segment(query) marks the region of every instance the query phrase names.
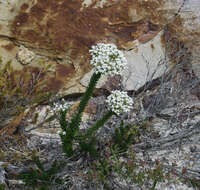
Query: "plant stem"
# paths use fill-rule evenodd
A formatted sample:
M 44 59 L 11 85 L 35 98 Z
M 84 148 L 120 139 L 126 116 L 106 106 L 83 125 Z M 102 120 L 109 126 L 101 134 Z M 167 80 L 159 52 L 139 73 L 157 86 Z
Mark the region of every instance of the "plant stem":
M 73 154 L 73 141 L 76 134 L 79 130 L 79 126 L 81 122 L 82 118 L 82 114 L 84 110 L 88 103 L 88 102 L 92 95 L 96 85 L 101 76 L 101 75 L 99 72 L 98 74 L 94 73 L 91 78 L 88 86 L 87 89 L 82 98 L 76 112 L 75 113 L 72 118 L 71 121 L 68 126 L 67 125 L 66 121 L 62 122 L 64 121 L 60 121 L 63 130 L 64 129 L 66 128 L 66 134 L 62 141 L 63 143 L 63 149 L 66 154 L 70 156 L 74 155 Z M 65 117 L 66 113 L 63 113 L 63 119 L 65 120 Z M 67 127 L 64 127 L 63 127 L 62 124 L 65 126 Z
M 81 114 L 84 110 L 88 102 L 92 95 L 96 85 L 101 76 L 101 75 L 99 72 L 98 74 L 94 73 L 91 78 L 88 86 L 86 91 L 83 96 L 78 107 L 78 114 Z
M 112 115 L 114 115 L 114 112 L 110 111 L 109 111 L 99 120 L 89 129 L 88 130 L 84 136 L 82 137 L 86 138 L 89 137 L 102 126 L 104 125 L 107 120 L 111 118 Z
M 84 110 L 87 105 L 88 102 L 92 95 L 96 85 L 101 76 L 101 75 L 99 72 L 98 74 L 94 73 L 91 78 L 88 86 L 86 91 L 83 96 L 77 109 L 77 111 L 72 119 L 70 124 L 69 127 L 72 127 L 76 129 L 78 128 L 81 121 L 82 115 L 82 114 Z
M 153 187 L 149 190 L 155 190 L 156 185 L 158 181 L 155 179 L 153 185 Z

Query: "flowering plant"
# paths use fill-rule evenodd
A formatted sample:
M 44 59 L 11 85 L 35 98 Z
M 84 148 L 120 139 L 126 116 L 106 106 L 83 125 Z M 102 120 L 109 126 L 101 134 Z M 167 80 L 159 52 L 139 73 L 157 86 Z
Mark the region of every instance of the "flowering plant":
M 70 108 L 71 104 L 65 101 L 64 98 L 59 101 L 53 103 L 53 107 L 52 111 L 56 113 L 57 113 L 61 110 L 68 110 Z
M 59 131 L 61 130 L 57 131 L 57 134 L 60 135 L 66 135 L 66 132 L 64 131 Z
M 108 106 L 111 110 L 112 111 L 116 114 L 118 115 L 129 112 L 132 107 L 133 103 L 133 101 L 127 94 L 127 92 L 124 92 L 117 90 L 114 91 L 113 90 L 111 95 L 107 97 L 106 104 L 107 102 Z
M 127 63 L 127 61 L 123 54 L 120 50 L 117 49 L 116 45 L 112 44 L 108 44 L 100 43 L 95 46 L 92 46 L 92 49 L 88 51 L 91 53 L 92 57 L 91 61 L 90 63 L 94 66 L 96 74 L 97 73 L 113 75 L 117 74 L 121 74 L 123 70 L 124 70 Z
M 73 141 L 78 140 L 80 146 L 80 150 L 86 152 L 93 154 L 95 150 L 94 146 L 95 138 L 93 135 L 95 131 L 97 131 L 100 127 L 104 125 L 106 121 L 116 114 L 118 115 L 126 113 L 130 110 L 133 103 L 131 98 L 127 94 L 126 92 L 114 91 L 108 98 L 106 102 L 108 103 L 109 109 L 101 119 L 97 121 L 94 125 L 89 128 L 86 133 L 82 134 L 79 133 L 79 128 L 83 112 L 88 102 L 92 95 L 96 85 L 102 74 L 107 74 L 112 75 L 117 74 L 121 74 L 124 69 L 127 62 L 122 52 L 113 44 L 107 44 L 99 43 L 90 50 L 91 56 L 92 54 L 92 59 L 90 63 L 94 66 L 95 72 L 92 76 L 90 80 L 89 84 L 85 93 L 84 93 L 76 112 L 72 117 L 71 121 L 68 123 L 65 116 L 66 114 L 66 109 L 61 111 L 60 123 L 62 130 L 59 134 L 62 140 L 63 150 L 68 156 L 72 156 L 74 152 L 73 147 Z

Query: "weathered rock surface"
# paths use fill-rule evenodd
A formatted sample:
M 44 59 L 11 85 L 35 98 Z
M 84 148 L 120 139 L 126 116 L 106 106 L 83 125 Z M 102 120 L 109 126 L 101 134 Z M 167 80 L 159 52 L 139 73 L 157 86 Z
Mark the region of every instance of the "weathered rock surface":
M 143 44 L 153 39 L 164 26 L 171 21 L 183 2 L 183 0 L 171 1 L 160 1 L 154 0 L 148 1 L 144 0 L 136 1 L 102 1 L 100 4 L 96 1 L 70 1 L 66 3 L 62 0 L 54 2 L 48 1 L 17 1 L 0 1 L 0 22 L 0 37 L 8 41 L 1 46 L 1 54 L 5 60 L 11 59 L 15 68 L 22 69 L 22 66 L 15 60 L 16 52 L 20 44 L 24 45 L 28 48 L 36 53 L 36 55 L 41 57 L 51 64 L 55 64 L 54 71 L 50 76 L 45 76 L 49 79 L 47 85 L 49 90 L 58 90 L 62 89 L 64 95 L 72 93 L 83 92 L 84 90 L 79 83 L 80 79 L 90 70 L 88 49 L 95 43 L 99 41 L 110 42 L 117 44 L 119 48 L 127 50 L 136 48 L 137 40 Z M 138 54 L 139 59 L 142 59 L 141 54 Z M 148 60 L 151 66 L 153 60 Z M 29 66 L 33 66 L 31 63 Z M 38 67 L 37 63 L 35 66 Z M 160 47 L 158 43 L 158 48 Z
M 162 36 L 163 32 L 159 32 L 153 39 L 148 42 L 143 44 L 144 43 L 139 42 L 138 40 L 134 41 L 135 45 L 133 49 L 128 51 L 124 51 L 124 54 L 128 62 L 128 63 L 127 67 L 122 75 L 122 78 L 124 90 L 137 90 L 143 86 L 148 82 L 161 76 L 169 71 L 170 66 L 168 58 L 166 56 L 165 51 L 166 51 L 161 41 L 162 41 Z M 85 75 L 81 81 L 81 83 L 85 86 L 89 85 L 88 84 L 93 71 L 91 71 Z M 105 84 L 107 80 L 107 76 L 103 76 L 99 81 L 97 84 L 97 88 L 103 87 L 106 88 Z
M 137 90 L 143 86 L 148 82 L 161 76 L 169 71 L 169 61 L 165 54 L 165 49 L 162 44 L 161 41 L 162 32 L 159 33 L 159 34 L 150 41 L 144 44 L 139 44 L 135 49 L 127 52 L 124 52 L 128 62 L 128 64 L 127 68 L 123 74 L 123 85 L 126 91 L 127 90 Z
M 44 90 L 49 91 L 53 90 L 61 92 L 61 96 L 82 93 L 87 85 L 91 74 L 89 61 L 90 57 L 88 51 L 93 44 L 97 42 L 115 43 L 125 54 L 129 63 L 128 67 L 123 76 L 122 82 L 125 90 L 137 90 L 153 79 L 160 77 L 171 69 L 167 76 L 158 84 L 138 95 L 134 94 L 135 102 L 132 113 L 122 118 L 113 117 L 102 129 L 97 132 L 97 136 L 109 140 L 114 132 L 115 127 L 119 126 L 121 119 L 135 125 L 139 125 L 143 122 L 148 122 L 150 127 L 145 131 L 141 125 L 140 132 L 140 141 L 133 145 L 138 157 L 146 161 L 150 160 L 154 163 L 158 159 L 169 166 L 175 161 L 179 172 L 186 167 L 189 174 L 199 179 L 200 148 L 199 143 L 199 84 L 198 79 L 194 77 L 193 73 L 199 77 L 199 60 L 200 34 L 199 13 L 200 1 L 196 0 L 160 0 L 94 1 L 86 0 L 82 1 L 62 0 L 53 1 L 49 0 L 38 0 L 34 1 L 28 0 L 0 0 L 0 54 L 5 62 L 12 60 L 13 67 L 17 76 L 23 76 L 27 73 L 31 73 L 32 79 L 40 73 L 40 61 L 52 65 L 51 69 L 42 76 L 40 80 L 45 83 Z M 11 133 L 17 140 L 17 135 L 23 127 L 28 135 L 27 142 L 22 144 L 13 143 L 14 151 L 23 155 L 24 147 L 28 151 L 38 149 L 41 154 L 41 158 L 48 162 L 62 157 L 61 142 L 56 132 L 59 128 L 59 122 L 44 122 L 48 116 L 50 107 L 46 104 L 38 107 L 29 120 L 23 117 L 23 113 L 9 124 Z M 105 110 L 105 96 L 101 99 L 93 99 L 85 112 L 86 117 L 83 129 L 94 122 L 88 123 L 88 118 L 96 120 L 102 116 Z M 70 162 L 64 172 L 72 176 L 74 184 L 80 189 L 84 189 L 81 185 L 87 181 L 81 176 L 77 177 L 77 171 L 87 172 L 87 168 L 75 162 Z M 34 60 L 29 64 L 23 65 L 16 57 L 21 45 L 36 54 Z M 121 78 L 112 79 L 104 77 L 97 86 L 109 90 L 118 89 Z M 155 188 L 159 189 L 190 189 L 190 187 L 174 181 L 170 184 L 159 183 Z M 1 145 L 6 151 L 10 145 L 10 137 L 6 141 L 2 141 Z M 5 181 L 5 171 L 0 165 L 0 180 Z M 10 177 L 10 185 L 16 186 L 16 181 Z M 102 104 L 99 111 L 97 104 Z M 3 135 L 9 130 L 2 130 Z M 118 179 L 114 179 L 116 183 L 120 184 Z M 182 151 L 178 150 L 182 143 Z M 73 168 L 74 175 L 69 167 Z M 8 175 L 12 172 L 7 169 Z M 126 183 L 123 188 L 128 188 Z M 21 161 L 17 161 L 16 166 Z M 89 72 L 89 75 L 84 75 Z
M 172 10 L 174 9 L 174 3 L 176 2 L 180 2 L 181 5 L 181 2 L 183 6 L 182 6 L 178 15 L 174 21 L 170 23 L 169 28 L 169 33 L 174 37 L 174 41 L 175 39 L 182 42 L 187 49 L 188 47 L 188 49 L 191 54 L 190 58 L 190 62 L 192 65 L 193 71 L 199 78 L 200 74 L 200 68 L 199 59 L 200 57 L 198 51 L 199 53 L 200 47 L 200 14 L 199 10 L 200 6 L 200 1 L 196 0 L 189 0 L 187 1 L 165 1 L 168 2 L 172 2 L 167 5 L 165 9 Z M 178 46 L 175 50 L 177 51 Z
M 3 167 L 1 166 L 5 163 L 1 162 L 0 163 L 0 185 L 4 185 L 3 184 L 5 185 L 6 184 L 5 179 L 6 181 L 5 175 L 6 173 Z
M 83 78 L 82 78 L 80 82 L 83 86 L 87 87 L 89 83 L 90 79 L 94 72 L 93 68 L 89 73 L 85 74 Z M 105 84 L 107 80 L 107 76 L 102 76 L 104 77 L 101 77 L 99 81 L 97 83 L 96 88 L 100 88 Z

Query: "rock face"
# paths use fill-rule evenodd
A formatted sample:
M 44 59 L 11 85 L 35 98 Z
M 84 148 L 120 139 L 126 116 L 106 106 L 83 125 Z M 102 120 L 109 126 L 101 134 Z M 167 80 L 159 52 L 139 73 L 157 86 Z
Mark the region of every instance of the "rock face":
M 148 55 L 153 47 L 155 47 L 154 53 L 159 57 L 157 50 L 162 49 L 161 54 L 162 57 L 165 44 L 161 49 L 160 41 L 156 41 L 163 27 L 169 24 L 171 32 L 174 38 L 188 44 L 188 47 L 194 46 L 193 41 L 199 45 L 199 41 L 194 39 L 198 38 L 199 33 L 198 11 L 199 1 L 195 0 L 190 0 L 184 3 L 184 0 L 171 0 L 167 1 L 161 0 L 153 0 L 103 1 L 91 1 L 87 0 L 83 1 L 67 1 L 62 0 L 54 1 L 47 0 L 47 1 L 40 0 L 34 1 L 23 0 L 7 1 L 0 0 L 0 53 L 4 62 L 12 59 L 12 64 L 15 69 L 22 70 L 26 67 L 26 72 L 32 72 L 31 67 L 39 67 L 38 62 L 42 61 L 53 65 L 53 69 L 45 77 L 48 79 L 46 85 L 48 90 L 62 90 L 63 95 L 82 92 L 85 90 L 79 82 L 84 75 L 91 70 L 89 63 L 90 58 L 88 51 L 93 44 L 100 41 L 102 42 L 115 43 L 120 49 L 124 50 L 129 59 L 137 57 L 137 62 L 134 63 L 133 69 L 143 64 L 143 57 L 141 53 L 146 43 L 151 43 L 152 38 L 155 43 L 149 50 Z M 16 55 L 21 44 L 35 53 L 36 57 L 34 62 L 24 66 L 16 60 Z M 153 54 L 145 60 L 155 69 L 155 60 L 150 58 L 155 57 Z M 132 80 L 137 75 L 145 74 L 146 70 L 137 69 L 141 70 L 137 73 L 133 70 Z M 198 48 L 192 48 L 192 57 L 198 56 Z M 133 84 L 125 89 L 129 90 L 138 88 L 137 84 Z M 198 76 L 198 63 L 194 61 L 194 70 Z M 127 50 L 138 48 L 138 52 L 129 51 Z M 158 71 L 157 78 L 163 73 Z M 174 16 L 180 10 L 179 16 Z M 192 22 L 187 20 L 192 19 Z M 141 84 L 143 86 L 144 80 Z
M 188 36 L 187 41 L 188 47 L 191 48 L 192 56 L 192 65 L 194 73 L 200 78 L 200 58 L 199 54 L 200 48 L 200 14 L 199 10 L 200 6 L 200 1 L 196 0 L 191 0 L 187 2 L 186 1 L 185 11 L 185 15 L 183 12 L 182 16 L 184 19 L 184 28 L 185 26 L 187 30 L 183 31 L 186 33 L 183 35 Z M 186 13 L 189 12 L 189 14 Z
M 112 137 L 115 127 L 119 125 L 121 119 L 136 124 L 141 123 L 140 139 L 134 146 L 134 150 L 138 150 L 138 155 L 140 159 L 156 161 L 158 157 L 171 164 L 176 160 L 180 171 L 186 167 L 197 173 L 199 179 L 200 148 L 199 131 L 199 118 L 200 83 L 193 83 L 200 75 L 199 57 L 200 43 L 200 0 L 194 0 L 78 0 L 0 0 L 0 54 L 4 64 L 10 60 L 13 68 L 8 74 L 11 80 L 11 91 L 17 91 L 16 86 L 20 87 L 25 95 L 36 95 L 41 92 L 60 92 L 62 96 L 83 93 L 93 71 L 89 63 L 90 57 L 88 51 L 92 45 L 99 42 L 114 43 L 123 51 L 128 61 L 128 67 L 123 76 L 105 77 L 100 80 L 97 87 L 103 89 L 103 96 L 93 97 L 85 111 L 83 117 L 84 121 L 82 127 L 83 131 L 95 121 L 102 117 L 106 110 L 105 98 L 111 90 L 124 88 L 129 91 L 138 91 L 128 93 L 136 98 L 132 113 L 122 118 L 113 118 L 96 134 L 102 140 Z M 59 121 L 47 120 L 51 109 L 45 101 L 44 105 L 38 105 L 34 113 L 35 107 L 28 108 L 27 111 L 15 117 L 11 118 L 11 122 L 7 120 L 0 114 L 0 136 L 10 136 L 0 141 L 7 151 L 12 137 L 16 137 L 24 128 L 24 133 L 29 135 L 27 144 L 22 141 L 24 146 L 31 150 L 38 148 L 46 159 L 55 160 L 62 154 L 60 137 L 55 132 L 60 129 Z M 150 81 L 162 76 L 167 72 L 171 72 L 169 77 L 163 77 L 163 83 L 156 85 L 140 94 L 140 88 Z M 7 182 L 9 171 L 0 164 L 0 184 Z M 190 189 L 182 184 L 170 187 L 169 184 L 162 184 L 156 189 Z M 179 145 L 187 138 L 192 141 L 191 146 L 183 144 L 184 151 L 177 155 Z M 72 172 L 70 168 L 78 169 L 78 173 L 82 167 L 70 165 L 69 176 L 79 174 Z M 0 71 L 0 94 L 7 91 L 1 87 L 3 75 Z M 13 142 L 14 149 L 22 151 L 20 144 Z M 79 102 L 78 97 L 73 106 L 72 112 L 76 109 Z M 32 87 L 36 78 L 37 80 L 36 89 Z M 74 180 L 78 187 L 81 180 Z M 0 111 L 2 107 L 2 100 L 0 95 Z M 10 180 L 9 184 L 16 184 L 14 180 Z M 13 109 L 13 117 L 18 109 Z M 1 117 L 5 119 L 5 123 L 1 122 Z M 9 159 L 14 157 L 8 153 Z M 44 65 L 49 69 L 43 70 Z M 109 145 L 105 142 L 105 149 Z M 70 100 L 71 96 L 64 97 Z M 174 71 L 176 65 L 180 66 Z M 173 149 L 169 153 L 169 148 Z M 67 115 L 67 119 L 71 117 Z
M 1 163 L 0 161 L 0 185 L 6 184 L 5 183 L 5 173 L 6 173 L 4 169 L 1 165 L 3 165 L 2 161 Z
M 175 2 L 180 2 L 180 5 L 182 2 L 182 7 L 181 5 L 179 13 L 178 15 L 169 25 L 168 31 L 173 38 L 178 41 L 183 43 L 185 47 L 189 50 L 190 54 L 190 62 L 192 65 L 193 71 L 199 78 L 200 74 L 199 53 L 198 53 L 200 49 L 200 14 L 199 10 L 200 6 L 200 1 L 196 0 L 190 0 L 186 1 L 165 1 L 168 2 L 172 2 L 170 3 L 166 3 L 167 7 L 166 5 L 165 11 L 166 9 L 170 10 L 174 10 L 174 6 Z M 177 48 L 176 51 L 178 51 Z
M 128 66 L 123 75 L 123 85 L 125 90 L 137 90 L 146 84 L 146 82 L 150 81 L 159 77 L 166 73 L 167 73 L 169 65 L 168 59 L 166 58 L 164 46 L 163 48 L 161 41 L 162 32 L 155 37 L 150 41 L 144 44 L 139 44 L 138 47 L 133 50 L 126 52 L 124 52 L 128 62 Z

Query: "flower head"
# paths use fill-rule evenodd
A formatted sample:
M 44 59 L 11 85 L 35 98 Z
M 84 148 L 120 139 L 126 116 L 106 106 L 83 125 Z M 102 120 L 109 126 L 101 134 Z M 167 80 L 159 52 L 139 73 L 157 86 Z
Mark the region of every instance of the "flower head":
M 59 130 L 56 132 L 59 136 L 61 133 L 61 131 Z
M 112 111 L 118 115 L 123 114 L 129 112 L 132 107 L 133 103 L 132 97 L 131 99 L 127 94 L 127 92 L 119 91 L 120 90 L 116 90 L 111 92 L 113 93 L 109 96 L 107 98 L 106 102 L 111 110 Z
M 62 135 L 66 135 L 66 132 L 64 131 L 63 130 Z
M 121 74 L 123 70 L 124 70 L 127 63 L 127 61 L 125 57 L 121 51 L 117 49 L 116 45 L 112 44 L 108 44 L 100 43 L 95 46 L 92 46 L 92 49 L 88 51 L 91 53 L 92 57 L 91 61 L 90 63 L 94 66 L 95 70 L 95 73 L 107 74 L 110 75 Z
M 62 136 L 66 135 L 66 132 L 64 131 L 59 131 L 61 130 L 57 131 L 58 136 L 59 135 L 64 135 Z
M 53 108 L 54 113 L 55 112 L 59 112 L 60 110 L 64 110 L 62 111 L 69 109 L 71 107 L 71 103 L 67 102 L 63 99 L 62 100 L 55 102 L 54 101 Z

